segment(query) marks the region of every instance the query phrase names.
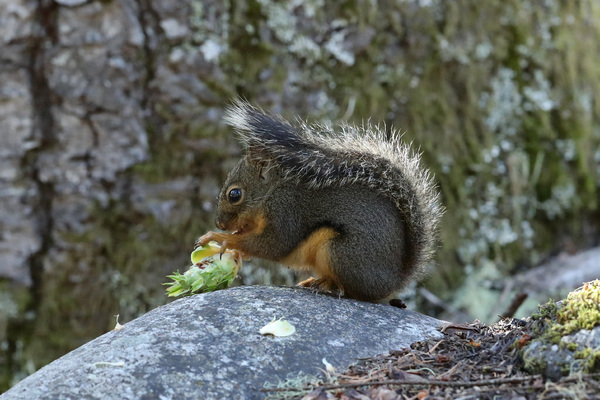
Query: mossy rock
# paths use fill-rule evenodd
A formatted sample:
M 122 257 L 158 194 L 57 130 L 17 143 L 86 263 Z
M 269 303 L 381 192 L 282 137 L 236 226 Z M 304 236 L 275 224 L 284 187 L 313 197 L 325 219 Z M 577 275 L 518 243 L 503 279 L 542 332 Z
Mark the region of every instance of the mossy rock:
M 591 373 L 600 372 L 600 279 L 587 283 L 578 289 L 570 293 L 566 299 L 556 304 L 552 301 L 539 307 L 539 313 L 532 315 L 533 319 L 538 321 L 537 327 L 539 337 L 531 342 L 522 352 L 525 369 L 531 373 L 544 375 L 547 379 L 556 380 L 562 376 L 577 373 Z

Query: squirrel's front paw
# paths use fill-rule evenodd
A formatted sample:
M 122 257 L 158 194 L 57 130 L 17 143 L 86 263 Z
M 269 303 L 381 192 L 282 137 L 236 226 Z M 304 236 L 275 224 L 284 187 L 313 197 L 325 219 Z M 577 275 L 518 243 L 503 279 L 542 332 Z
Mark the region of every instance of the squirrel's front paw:
M 194 244 L 194 249 L 203 246 L 207 244 L 211 241 L 215 240 L 215 232 L 208 232 L 197 239 Z

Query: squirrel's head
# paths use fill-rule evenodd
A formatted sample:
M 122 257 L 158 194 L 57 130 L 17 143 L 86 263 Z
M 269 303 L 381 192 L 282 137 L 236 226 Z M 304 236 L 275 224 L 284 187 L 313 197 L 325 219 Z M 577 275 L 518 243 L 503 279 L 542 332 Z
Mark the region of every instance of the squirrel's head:
M 265 161 L 256 161 L 248 154 L 242 158 L 229 174 L 218 197 L 218 206 L 216 224 L 219 229 L 240 234 L 248 232 L 260 226 L 263 217 L 265 200 L 274 188 L 274 180 L 277 173 L 274 169 L 269 168 L 269 163 Z

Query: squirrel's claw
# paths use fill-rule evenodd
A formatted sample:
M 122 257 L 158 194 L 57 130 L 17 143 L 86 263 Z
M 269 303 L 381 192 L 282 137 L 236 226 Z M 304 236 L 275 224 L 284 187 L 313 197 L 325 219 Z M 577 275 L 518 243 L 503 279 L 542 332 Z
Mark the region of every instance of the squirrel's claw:
M 228 248 L 226 240 L 225 242 L 224 240 L 221 244 L 220 252 L 219 257 L 221 260 L 222 256 L 227 249 Z
M 317 280 L 317 279 L 311 276 L 311 277 L 298 283 L 296 286 L 300 287 L 311 288 L 316 284 Z

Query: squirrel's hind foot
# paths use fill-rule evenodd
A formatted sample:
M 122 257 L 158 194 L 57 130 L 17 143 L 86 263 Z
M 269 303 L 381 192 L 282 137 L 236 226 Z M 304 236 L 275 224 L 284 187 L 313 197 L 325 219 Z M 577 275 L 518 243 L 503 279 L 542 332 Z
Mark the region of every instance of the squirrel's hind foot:
M 318 293 L 330 293 L 340 297 L 343 295 L 343 291 L 337 283 L 330 278 L 323 277 L 319 278 L 311 277 L 307 279 L 298 283 L 297 286 L 312 289 L 313 292 Z

